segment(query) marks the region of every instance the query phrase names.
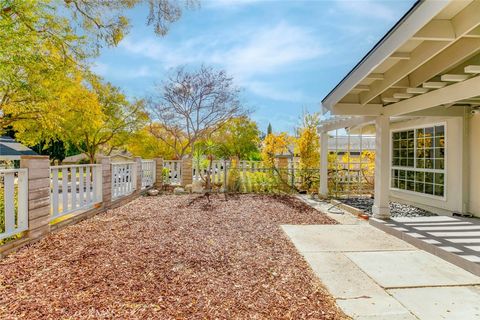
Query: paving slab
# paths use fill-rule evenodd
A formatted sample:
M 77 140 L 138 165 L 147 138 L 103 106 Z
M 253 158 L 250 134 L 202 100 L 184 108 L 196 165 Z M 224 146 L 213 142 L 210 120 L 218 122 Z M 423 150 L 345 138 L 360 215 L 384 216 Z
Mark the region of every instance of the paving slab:
M 416 315 L 420 319 L 446 319 L 471 320 L 480 319 L 480 287 L 476 286 L 470 286 L 466 287 L 447 287 L 399 289 L 388 290 L 393 296 Z
M 461 221 L 459 219 L 447 216 L 427 216 L 425 217 L 396 217 L 392 218 L 392 220 L 405 223 L 413 223 L 426 222 L 430 223 L 435 222 L 454 222 Z
M 327 252 L 320 252 L 316 253 L 304 253 L 303 256 L 314 272 L 332 295 L 336 298 L 346 299 L 369 298 L 381 297 L 384 298 L 389 296 L 386 292 L 360 269 L 348 258 L 343 253 Z
M 321 201 L 314 199 L 312 199 L 307 196 L 299 195 L 298 198 L 312 207 L 317 210 L 325 214 L 329 217 L 344 225 L 348 225 L 367 224 L 365 220 L 359 218 L 346 211 L 334 206 L 328 201 Z
M 327 252 L 319 252 L 315 253 L 303 253 L 304 257 L 316 275 L 331 294 L 337 299 L 337 303 L 343 311 L 356 319 L 384 319 L 385 314 L 389 314 L 389 319 L 415 319 L 408 310 L 399 303 L 362 271 L 348 258 L 343 253 Z
M 399 250 L 413 250 L 414 247 L 399 239 L 369 225 L 282 225 L 283 230 L 290 238 L 296 247 L 301 252 L 358 251 L 376 251 Z
M 417 319 L 404 307 L 394 298 L 390 296 L 385 297 L 367 298 L 350 299 L 342 300 L 336 300 L 337 305 L 348 315 L 355 319 Z
M 458 267 L 424 251 L 402 251 L 390 252 L 386 251 L 384 252 L 350 252 L 344 254 L 349 258 L 362 270 L 382 287 L 387 288 L 417 287 L 428 286 L 467 285 L 471 285 L 480 284 L 480 278 Z

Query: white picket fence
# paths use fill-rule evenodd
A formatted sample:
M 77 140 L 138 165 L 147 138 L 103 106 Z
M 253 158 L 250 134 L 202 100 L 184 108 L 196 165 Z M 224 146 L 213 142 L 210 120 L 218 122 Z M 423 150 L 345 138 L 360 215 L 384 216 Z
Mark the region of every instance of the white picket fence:
M 111 163 L 112 175 L 112 199 L 114 200 L 132 193 L 136 190 L 136 177 L 137 171 L 135 167 L 137 163 L 133 162 L 124 162 L 120 163 Z
M 231 161 L 227 160 L 213 160 L 210 173 L 211 182 L 215 184 L 222 184 L 226 183 L 228 171 L 231 167 Z M 254 172 L 267 170 L 266 169 L 261 161 L 256 161 L 242 160 L 238 162 L 236 168 L 240 173 L 243 178 L 247 172 Z M 207 173 L 209 164 L 204 162 L 202 166 L 199 165 L 199 163 L 194 161 L 193 166 L 193 181 L 205 181 Z
M 182 169 L 181 171 L 182 164 L 182 160 L 164 160 L 163 165 L 164 168 L 168 169 L 168 176 L 165 182 L 167 184 L 176 185 L 180 185 L 182 180 Z
M 211 182 L 215 184 L 219 184 L 223 183 L 226 176 L 226 171 L 229 165 L 229 161 L 223 160 L 213 160 L 210 173 Z M 193 166 L 192 171 L 193 169 L 192 175 L 193 181 L 200 181 L 205 180 L 208 172 L 208 167 L 204 165 L 200 166 L 198 162 L 194 160 Z
M 50 167 L 51 179 L 51 218 L 52 220 L 65 215 L 76 211 L 89 209 L 97 203 L 102 202 L 102 169 L 100 164 L 87 164 L 85 165 L 76 165 L 54 166 Z
M 153 186 L 155 182 L 156 174 L 156 164 L 154 160 L 142 160 L 141 164 L 142 180 L 142 189 L 144 189 Z
M 28 173 L 27 169 L 4 169 L 0 171 L 0 192 L 4 192 L 0 200 L 4 203 L 0 203 L 0 208 L 3 204 L 3 212 L 0 212 L 3 217 L 3 224 L 0 236 L 0 240 L 7 238 L 24 231 L 28 230 Z

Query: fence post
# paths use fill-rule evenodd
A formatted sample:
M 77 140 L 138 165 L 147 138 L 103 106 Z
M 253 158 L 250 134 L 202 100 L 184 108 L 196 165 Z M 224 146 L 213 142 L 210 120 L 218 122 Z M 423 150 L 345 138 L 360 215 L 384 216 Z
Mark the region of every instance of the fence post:
M 277 160 L 277 168 L 279 172 L 280 178 L 285 189 L 288 190 L 289 188 L 288 174 L 289 164 L 289 156 L 279 155 L 276 156 Z
M 156 189 L 161 189 L 163 184 L 163 158 L 154 158 L 155 166 L 155 175 L 154 180 L 155 178 L 155 183 L 154 185 Z
M 101 165 L 102 177 L 102 204 L 105 209 L 109 208 L 111 204 L 112 200 L 112 176 L 111 161 L 110 157 L 100 157 L 98 161 Z
M 181 185 L 184 187 L 189 184 L 192 184 L 193 180 L 192 159 L 191 157 L 185 157 L 182 161 L 181 175 L 182 177 Z
M 50 232 L 50 164 L 48 156 L 22 156 L 20 162 L 20 168 L 28 168 L 28 226 L 27 237 L 31 239 L 36 239 L 42 237 Z
M 135 193 L 137 194 L 141 193 L 142 189 L 142 158 L 140 157 L 135 157 L 134 160 L 135 164 L 134 167 L 134 174 L 133 178 L 136 180 L 134 182 L 136 187 L 135 189 Z

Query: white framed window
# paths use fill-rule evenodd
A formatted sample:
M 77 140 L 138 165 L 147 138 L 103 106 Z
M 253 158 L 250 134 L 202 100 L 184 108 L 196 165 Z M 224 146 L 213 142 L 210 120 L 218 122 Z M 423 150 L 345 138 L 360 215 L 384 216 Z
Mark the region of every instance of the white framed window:
M 444 198 L 446 193 L 445 186 L 445 179 L 446 175 L 445 168 L 446 150 L 445 145 L 446 127 L 445 123 L 408 129 L 396 131 L 393 131 L 391 135 L 392 145 L 392 159 L 391 186 L 394 189 L 403 190 Z

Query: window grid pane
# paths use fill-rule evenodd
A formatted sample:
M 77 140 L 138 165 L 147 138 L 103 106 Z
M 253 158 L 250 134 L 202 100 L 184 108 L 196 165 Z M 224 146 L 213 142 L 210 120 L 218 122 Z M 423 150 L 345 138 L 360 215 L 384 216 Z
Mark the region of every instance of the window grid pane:
M 400 189 L 442 197 L 445 195 L 445 125 L 433 126 L 402 131 L 392 133 L 392 139 L 392 179 L 391 184 L 392 188 Z

